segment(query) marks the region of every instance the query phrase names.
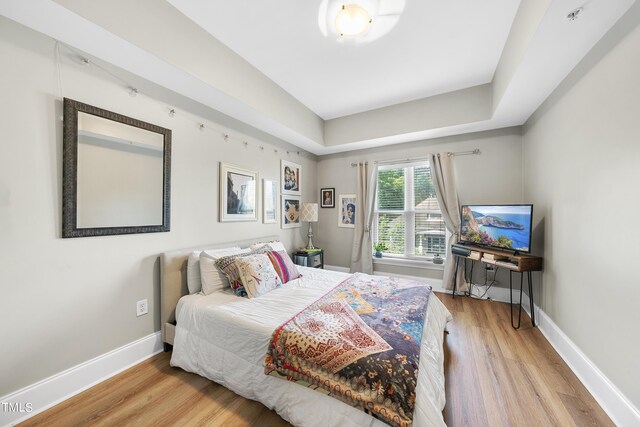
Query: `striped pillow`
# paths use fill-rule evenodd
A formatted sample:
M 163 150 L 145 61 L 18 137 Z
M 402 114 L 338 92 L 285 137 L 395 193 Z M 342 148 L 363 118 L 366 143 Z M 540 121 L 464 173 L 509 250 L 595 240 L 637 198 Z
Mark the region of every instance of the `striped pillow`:
M 270 251 L 266 253 L 268 254 L 270 260 L 273 265 L 276 272 L 281 279 L 283 283 L 286 283 L 297 278 L 302 277 L 298 270 L 296 266 L 293 262 L 289 256 L 286 251 Z

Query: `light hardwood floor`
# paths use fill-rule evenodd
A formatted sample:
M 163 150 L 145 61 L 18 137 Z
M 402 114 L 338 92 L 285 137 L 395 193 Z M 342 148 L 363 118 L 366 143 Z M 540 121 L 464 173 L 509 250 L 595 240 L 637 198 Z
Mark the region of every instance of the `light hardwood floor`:
M 453 314 L 454 320 L 450 325 L 445 345 L 446 403 L 444 418 L 448 426 L 614 426 L 609 418 L 537 329 L 532 328 L 528 317 L 523 314 L 523 326 L 518 331 L 511 329 L 508 304 L 437 294 Z M 240 426 L 289 426 L 279 416 L 259 403 L 247 400 L 221 386 L 196 375 L 169 366 L 169 353 L 162 353 L 30 419 L 21 425 L 79 426 L 88 425 L 120 426 L 127 425 L 148 426 L 177 425 Z

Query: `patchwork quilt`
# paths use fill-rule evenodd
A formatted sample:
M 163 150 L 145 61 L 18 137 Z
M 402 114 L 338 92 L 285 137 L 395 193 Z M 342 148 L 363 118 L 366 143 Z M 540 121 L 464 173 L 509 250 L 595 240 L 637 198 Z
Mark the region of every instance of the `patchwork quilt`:
M 265 373 L 279 376 L 329 394 L 394 426 L 411 426 L 415 403 L 422 332 L 432 288 L 426 284 L 409 280 L 356 273 L 275 330 L 272 336 L 265 362 Z

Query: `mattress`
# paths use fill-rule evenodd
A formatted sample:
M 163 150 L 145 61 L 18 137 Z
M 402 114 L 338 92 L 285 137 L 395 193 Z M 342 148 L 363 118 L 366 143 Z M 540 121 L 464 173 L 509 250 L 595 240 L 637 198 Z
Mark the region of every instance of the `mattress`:
M 183 296 L 176 307 L 177 324 L 171 365 L 208 378 L 247 398 L 259 401 L 296 426 L 385 426 L 383 422 L 334 398 L 300 385 L 264 374 L 264 360 L 273 331 L 348 277 L 350 274 L 311 268 L 299 267 L 303 277 L 290 282 L 258 298 L 251 299 L 235 296 L 230 290 L 222 290 L 206 296 L 198 294 Z M 452 316 L 433 293 L 430 299 L 421 347 L 420 365 L 413 426 L 445 426 L 441 413 L 445 403 L 443 361 L 443 333 L 447 322 Z

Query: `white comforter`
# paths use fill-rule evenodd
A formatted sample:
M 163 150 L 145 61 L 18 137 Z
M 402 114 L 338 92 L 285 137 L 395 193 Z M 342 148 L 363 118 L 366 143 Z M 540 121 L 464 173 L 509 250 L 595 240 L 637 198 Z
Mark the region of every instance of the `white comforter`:
M 205 296 L 198 294 L 181 297 L 177 307 L 177 324 L 171 365 L 206 377 L 249 399 L 258 400 L 296 426 L 385 426 L 382 422 L 338 400 L 297 384 L 264 374 L 264 360 L 272 333 L 275 329 L 349 276 L 345 273 L 299 267 L 304 276 L 258 298 L 250 299 L 234 296 L 229 289 Z M 443 333 L 446 323 L 452 317 L 444 306 L 432 293 L 427 312 L 426 326 L 423 333 L 414 426 L 445 426 L 441 413 L 445 403 L 443 361 Z

